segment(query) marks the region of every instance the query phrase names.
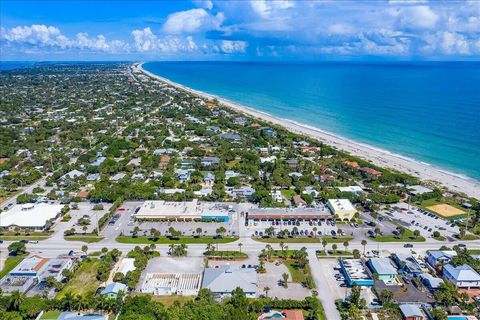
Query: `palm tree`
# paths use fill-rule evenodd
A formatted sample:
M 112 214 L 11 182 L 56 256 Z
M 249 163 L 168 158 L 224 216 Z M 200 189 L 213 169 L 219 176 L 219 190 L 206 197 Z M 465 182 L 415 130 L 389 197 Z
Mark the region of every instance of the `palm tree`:
M 269 244 L 267 244 L 265 248 L 267 253 L 267 258 L 270 259 L 272 255 L 273 249 L 271 245 Z
M 287 273 L 283 273 L 282 276 L 283 281 L 285 289 L 286 288 L 288 288 L 288 281 L 287 283 L 289 276 L 289 274 Z
M 241 249 L 243 245 L 242 243 L 238 243 L 238 245 L 240 253 L 242 252 Z
M 420 231 L 418 230 L 414 230 L 413 233 L 414 237 L 417 238 L 420 236 Z
M 322 245 L 325 252 L 326 249 L 327 244 L 328 246 L 328 241 L 324 238 L 323 240 L 322 238 Z
M 61 302 L 63 306 L 63 308 L 65 308 L 69 311 L 71 311 L 73 306 L 75 303 L 75 297 L 71 292 L 67 292 L 63 297 L 61 300 Z
M 271 289 L 267 286 L 265 286 L 264 289 L 266 297 L 268 297 L 268 293 L 270 290 Z
M 94 299 L 96 299 L 96 305 L 98 309 L 102 310 L 106 310 L 106 307 L 108 298 L 104 295 L 100 295 Z
M 88 250 L 88 246 L 87 245 L 83 245 L 81 248 L 82 252 L 84 252 L 85 256 L 87 254 Z
M 281 244 L 279 244 L 282 252 L 282 256 L 284 254 L 284 250 L 285 244 L 282 240 L 280 243 Z
M 17 290 L 10 295 L 9 300 L 9 306 L 10 310 L 17 311 L 24 300 L 25 298 L 23 294 Z
M 332 247 L 333 253 L 335 254 L 338 247 L 337 244 L 333 244 Z
M 78 295 L 77 297 L 77 301 L 78 309 L 81 310 L 86 310 L 90 308 L 92 304 L 92 302 L 87 295 Z
M 197 235 L 200 236 L 202 232 L 202 228 L 198 227 L 197 226 L 196 231 Z
M 317 227 L 313 227 L 313 229 L 312 229 L 314 234 L 314 238 L 316 238 L 317 234 Z
M 365 239 L 361 241 L 361 245 L 363 246 L 363 254 L 365 257 L 365 253 L 367 242 Z
M 343 245 L 345 248 L 345 254 L 347 251 L 347 249 L 349 245 L 349 242 L 347 241 L 346 240 L 343 244 Z

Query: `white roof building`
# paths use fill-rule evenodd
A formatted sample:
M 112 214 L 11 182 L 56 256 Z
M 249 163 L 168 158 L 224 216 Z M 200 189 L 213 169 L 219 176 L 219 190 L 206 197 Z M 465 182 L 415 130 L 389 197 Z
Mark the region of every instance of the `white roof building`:
M 134 265 L 135 258 L 123 258 L 119 264 L 119 266 L 116 272 L 119 272 L 125 275 L 130 271 L 134 271 L 136 268 Z
M 243 268 L 235 269 L 230 267 L 227 263 L 219 268 L 205 268 L 202 284 L 202 288 L 210 289 L 211 292 L 218 297 L 227 297 L 231 295 L 231 292 L 237 288 L 241 288 L 245 293 L 247 298 L 256 298 L 257 284 L 257 274 L 255 268 Z
M 467 288 L 467 289 L 480 287 L 480 276 L 473 268 L 466 264 L 455 267 L 448 263 L 443 270 L 443 274 L 444 278 L 452 283 L 458 288 Z
M 141 292 L 146 293 L 150 293 L 154 295 L 170 295 L 175 294 L 188 296 L 193 295 L 197 295 L 201 285 L 201 273 L 148 273 L 142 286 Z
M 364 192 L 363 191 L 363 189 L 361 187 L 357 186 L 348 186 L 344 187 L 337 187 L 338 190 L 342 192 L 360 193 Z
M 48 220 L 57 218 L 60 214 L 63 207 L 62 205 L 49 204 L 43 203 L 35 204 L 27 203 L 29 204 L 16 205 L 6 212 L 0 214 L 0 227 L 6 228 L 15 227 L 36 229 L 40 229 L 44 228 Z

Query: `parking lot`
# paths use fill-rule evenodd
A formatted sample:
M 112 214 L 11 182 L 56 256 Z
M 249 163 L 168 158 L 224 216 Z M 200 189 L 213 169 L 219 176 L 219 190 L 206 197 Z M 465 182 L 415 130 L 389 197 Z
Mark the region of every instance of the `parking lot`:
M 282 275 L 284 273 L 290 274 L 288 269 L 283 263 L 265 262 L 266 273 L 258 274 L 258 294 L 261 295 L 261 294 L 265 295 L 264 288 L 266 287 L 270 288 L 268 296 L 273 298 L 286 299 L 302 300 L 306 297 L 311 295 L 310 290 L 304 287 L 299 283 L 291 283 L 291 274 L 288 281 L 288 288 L 285 288 L 283 284 Z
M 224 235 L 229 236 L 236 236 L 239 234 L 238 211 L 238 205 L 234 204 L 233 208 L 235 212 L 231 215 L 229 220 L 225 222 L 212 222 L 190 221 L 136 221 L 134 218 L 134 212 L 141 206 L 143 202 L 125 202 L 117 211 L 118 219 L 109 222 L 102 232 L 102 236 L 110 238 L 114 238 L 121 234 L 129 236 L 137 225 L 140 229 L 139 236 L 148 235 L 151 229 L 154 228 L 161 232 L 162 235 L 169 234 L 169 229 L 173 228 L 178 231 L 182 232 L 182 235 L 189 236 L 197 235 L 197 229 L 201 228 L 201 234 L 205 236 L 213 236 L 217 234 L 216 230 L 222 226 L 227 230 Z
M 413 231 L 418 229 L 423 237 L 431 237 L 434 231 L 439 231 L 444 237 L 452 237 L 459 232 L 459 228 L 455 224 L 448 220 L 443 219 L 429 212 L 419 208 L 411 206 L 409 211 L 407 203 L 399 205 L 397 210 L 390 210 L 389 212 L 385 212 L 384 214 L 402 222 L 401 223 Z
M 287 229 L 291 235 L 302 236 L 313 236 L 315 233 L 318 236 L 325 235 L 329 236 L 333 235 L 337 235 L 339 227 L 340 228 L 345 231 L 344 225 L 336 225 L 333 220 L 321 221 L 317 221 L 287 220 L 282 221 L 259 221 L 250 226 L 246 227 L 250 236 L 261 236 L 265 235 L 265 229 L 272 227 L 274 228 L 274 234 Z
M 74 228 L 76 233 L 91 233 L 96 229 L 97 225 L 97 221 L 108 211 L 112 204 L 110 203 L 101 203 L 97 205 L 103 209 L 98 210 L 94 210 L 95 204 L 88 202 L 81 202 L 76 204 L 79 209 L 71 209 L 67 214 L 72 218 L 68 221 L 62 221 L 59 218 L 59 222 L 55 225 L 54 230 L 58 232 L 59 236 L 63 237 L 63 232 L 69 229 Z

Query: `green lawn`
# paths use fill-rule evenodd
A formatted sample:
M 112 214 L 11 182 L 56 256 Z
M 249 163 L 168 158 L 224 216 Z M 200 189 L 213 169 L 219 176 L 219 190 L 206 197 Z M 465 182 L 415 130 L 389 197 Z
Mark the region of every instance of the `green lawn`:
M 476 240 L 480 239 L 480 236 L 472 234 L 468 234 L 466 235 L 462 238 L 459 240 L 469 241 Z
M 66 236 L 63 238 L 67 241 L 77 241 L 89 243 L 95 243 L 100 241 L 104 239 L 104 237 L 92 236 L 88 236 Z
M 282 192 L 281 193 L 285 198 L 290 200 L 291 199 L 296 195 L 296 193 L 294 189 L 284 189 L 280 191 Z
M 40 319 L 41 320 L 56 320 L 59 316 L 61 312 L 61 311 L 56 310 L 54 311 L 49 311 L 44 313 Z
M 294 266 L 295 262 L 284 262 L 285 266 L 288 268 L 290 275 L 289 282 L 300 283 L 304 282 L 305 280 L 305 274 L 300 270 L 295 268 Z
M 129 236 L 120 236 L 116 238 L 116 241 L 120 243 L 141 244 L 193 244 L 221 243 L 228 243 L 236 241 L 240 238 L 236 237 L 227 237 L 214 239 L 213 237 L 207 236 L 197 238 L 191 237 L 181 237 L 177 240 L 172 240 L 168 238 L 164 237 L 159 238 L 157 241 L 153 241 L 147 237 L 139 237 L 133 238 Z
M 21 255 L 17 256 L 9 256 L 6 260 L 3 268 L 0 272 L 0 279 L 4 277 L 6 275 L 18 265 L 27 255 Z
M 153 300 L 161 303 L 165 306 L 167 307 L 172 305 L 175 301 L 177 301 L 182 305 L 194 299 L 196 297 L 192 296 L 191 296 L 171 295 L 169 296 L 152 296 Z
M 323 250 L 319 251 L 317 251 L 317 257 L 329 257 L 334 256 L 332 257 L 347 256 L 353 256 L 353 254 L 351 251 L 337 250 L 334 253 L 333 250 L 327 250 L 327 252 L 326 252 Z
M 0 240 L 7 241 L 31 240 L 44 240 L 49 238 L 53 233 L 54 232 L 38 232 L 22 233 L 24 232 L 19 233 L 19 234 L 13 231 L 10 231 L 6 232 L 1 232 L 0 235 Z
M 336 237 L 326 236 L 324 237 L 311 238 L 309 237 L 300 237 L 278 238 L 270 238 L 252 237 L 253 240 L 266 243 L 279 243 L 283 242 L 287 244 L 288 243 L 321 243 L 324 238 L 328 243 L 342 243 L 346 241 L 350 241 L 353 240 L 353 237 Z
M 425 242 L 425 238 L 421 236 L 417 237 L 418 238 L 405 236 L 400 238 L 399 237 L 391 236 L 378 236 L 374 238 L 373 237 L 369 237 L 372 241 L 381 242 Z
M 89 294 L 93 295 L 101 283 L 96 278 L 97 269 L 101 263 L 101 260 L 93 258 L 92 259 L 83 261 L 80 266 L 75 272 L 73 277 L 57 295 L 57 299 L 63 297 L 67 292 L 71 292 L 73 294 Z
M 425 238 L 421 236 L 415 237 L 412 230 L 406 229 L 405 230 L 405 234 L 401 237 L 400 237 L 393 235 L 388 236 L 384 236 L 368 237 L 372 240 L 378 242 L 426 242 Z
M 323 240 L 324 238 L 327 242 L 328 243 L 344 243 L 345 241 L 349 242 L 353 240 L 355 238 L 351 237 L 334 237 L 328 236 L 326 237 L 322 237 Z
M 247 254 L 239 251 L 215 251 L 213 252 L 205 252 L 204 255 L 208 257 L 223 258 L 247 258 L 248 256 Z

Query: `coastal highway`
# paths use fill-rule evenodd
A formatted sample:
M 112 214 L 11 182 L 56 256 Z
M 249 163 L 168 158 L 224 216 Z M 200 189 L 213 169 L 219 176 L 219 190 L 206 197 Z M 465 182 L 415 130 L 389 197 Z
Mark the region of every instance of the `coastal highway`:
M 289 249 L 299 249 L 303 247 L 307 248 L 313 278 L 319 293 L 318 298 L 324 307 L 327 319 L 337 320 L 341 318 L 335 306 L 335 299 L 340 298 L 333 294 L 332 281 L 329 277 L 330 273 L 326 272 L 325 267 L 334 264 L 335 258 L 317 260 L 315 251 L 323 248 L 320 243 L 288 243 Z M 74 241 L 66 241 L 60 237 L 53 237 L 35 244 L 27 243 L 27 249 L 30 253 L 52 258 L 62 254 L 66 254 L 70 250 L 81 251 L 81 247 L 86 243 Z M 452 246 L 456 243 L 441 242 L 430 239 L 422 243 L 414 243 L 414 248 L 404 248 L 404 243 L 378 243 L 371 241 L 366 245 L 366 251 L 379 250 L 381 256 L 387 256 L 393 253 L 409 253 L 413 251 L 421 254 L 425 254 L 427 250 L 437 249 L 443 245 Z M 239 250 L 238 243 L 243 243 L 242 251 L 253 257 L 257 256 L 262 249 L 264 249 L 267 243 L 258 242 L 248 237 L 242 238 L 232 243 L 218 244 L 218 250 Z M 97 243 L 87 244 L 88 248 L 88 252 L 100 251 L 104 246 L 110 249 L 117 248 L 125 254 L 136 246 L 145 246 L 136 244 L 124 244 L 116 242 L 115 239 L 105 239 Z M 207 244 L 188 244 L 188 257 L 202 257 Z M 163 256 L 168 256 L 169 245 L 165 244 L 160 244 L 155 247 Z M 359 241 L 352 240 L 349 246 L 349 250 L 357 249 L 363 252 L 363 247 Z M 0 245 L 0 257 L 6 255 L 8 245 L 12 242 L 6 241 Z M 466 243 L 469 249 L 480 249 L 480 241 L 471 241 Z M 280 244 L 270 244 L 275 249 L 280 249 Z M 342 244 L 338 244 L 340 248 Z

